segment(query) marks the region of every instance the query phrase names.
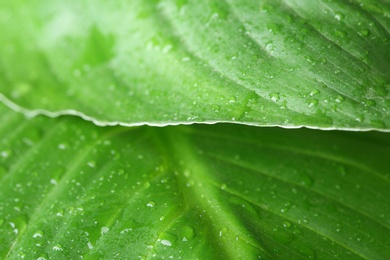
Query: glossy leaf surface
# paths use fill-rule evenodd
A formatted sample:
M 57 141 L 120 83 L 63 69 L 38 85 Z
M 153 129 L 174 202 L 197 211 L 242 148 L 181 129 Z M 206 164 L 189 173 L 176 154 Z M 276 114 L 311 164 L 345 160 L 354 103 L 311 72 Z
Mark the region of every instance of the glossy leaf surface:
M 128 125 L 151 124 L 157 125 L 199 122 L 235 122 L 258 125 L 307 126 L 318 128 L 388 129 L 390 125 L 389 113 L 390 65 L 390 5 L 388 1 L 355 0 L 351 1 L 310 0 L 262 1 L 243 0 L 207 1 L 176 0 L 148 1 L 135 0 L 107 1 L 98 0 L 70 1 L 15 0 L 0 2 L 0 92 L 15 103 L 36 113 L 77 114 L 101 124 L 120 124 Z
M 146 127 L 98 127 L 74 117 L 27 119 L 1 105 L 0 194 L 0 258 L 13 259 L 76 259 L 82 257 L 89 259 L 190 259 L 197 257 L 204 259 L 254 259 L 260 257 L 267 259 L 385 259 L 390 253 L 389 235 L 390 217 L 389 135 L 377 132 L 355 133 L 301 129 L 297 130 L 243 126 L 225 124 L 209 126 L 180 126 L 160 128 Z

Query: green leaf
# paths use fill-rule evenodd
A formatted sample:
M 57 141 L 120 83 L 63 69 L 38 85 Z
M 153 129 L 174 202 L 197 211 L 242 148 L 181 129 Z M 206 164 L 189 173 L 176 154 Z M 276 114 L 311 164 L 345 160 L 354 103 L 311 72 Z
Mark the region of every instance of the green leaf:
M 167 127 L 97 127 L 76 117 L 64 117 L 53 119 L 42 117 L 28 119 L 0 105 L 1 124 L 0 129 L 0 258 L 13 259 L 77 259 L 81 257 L 88 259 L 195 259 L 254 259 L 260 257 L 267 259 L 386 259 L 390 253 L 390 188 L 389 135 L 376 132 L 355 133 L 331 131 L 327 132 L 307 129 L 291 130 L 222 124 Z
M 13 0 L 0 2 L 0 89 L 2 100 L 30 110 L 30 115 L 42 113 L 49 115 L 76 114 L 100 124 L 113 124 L 134 125 L 147 124 L 158 125 L 199 122 L 236 122 L 257 125 L 279 125 L 287 127 L 307 126 L 316 128 L 361 129 L 388 129 L 390 125 L 389 109 L 390 69 L 390 5 L 388 1 L 353 0 L 349 1 L 276 0 L 272 1 L 232 0 L 196 0 L 104 1 L 100 0 L 68 1 Z

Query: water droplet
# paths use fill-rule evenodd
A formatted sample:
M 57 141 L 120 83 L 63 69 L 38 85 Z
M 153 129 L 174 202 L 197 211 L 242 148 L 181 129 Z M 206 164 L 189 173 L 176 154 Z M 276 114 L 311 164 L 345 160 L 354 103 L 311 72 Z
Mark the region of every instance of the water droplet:
M 0 152 L 1 157 L 5 158 L 5 159 L 9 157 L 12 153 L 12 151 L 10 150 L 4 150 Z
M 173 234 L 166 232 L 164 232 L 160 235 L 161 243 L 162 244 L 166 246 L 170 246 L 169 247 L 173 245 L 173 244 L 177 239 L 177 237 Z
M 298 248 L 297 248 L 299 253 L 303 255 L 305 258 L 314 259 L 315 259 L 316 255 L 315 251 L 312 249 L 302 244 L 297 244 Z
M 161 239 L 161 244 L 167 246 L 171 247 L 172 246 L 172 242 L 168 240 L 164 240 L 166 239 L 162 240 Z
M 96 162 L 94 161 L 89 161 L 87 164 L 89 167 L 94 168 L 96 167 Z
M 346 37 L 347 35 L 348 34 L 344 31 L 337 29 L 335 29 L 334 32 L 335 36 L 342 38 Z
M 355 118 L 356 121 L 360 123 L 361 122 L 363 122 L 364 118 L 365 117 L 359 116 Z
M 215 112 L 219 112 L 220 110 L 220 106 L 216 105 L 214 105 L 213 107 L 212 105 L 212 110 Z
M 54 245 L 52 249 L 55 251 L 63 251 L 63 249 L 61 245 L 59 244 L 55 244 L 57 245 Z
M 363 102 L 364 105 L 368 107 L 372 107 L 376 105 L 376 104 L 375 100 L 369 99 L 364 99 Z
M 151 208 L 155 207 L 155 202 L 151 201 L 149 201 L 146 205 L 147 207 L 151 207 Z
M 272 93 L 269 95 L 272 101 L 277 102 L 280 98 L 280 97 L 279 93 Z
M 337 103 L 342 103 L 344 101 L 344 97 L 339 95 L 339 96 L 336 97 L 335 100 Z
M 290 208 L 291 207 L 291 203 L 290 202 L 286 202 L 283 206 L 281 210 L 279 210 L 283 213 L 286 213 Z
M 285 245 L 292 241 L 292 234 L 283 230 L 280 230 L 276 228 L 272 231 L 274 231 L 273 236 L 274 239 L 280 243 Z
M 47 255 L 43 254 L 42 254 L 36 259 L 39 260 L 47 260 L 48 259 Z
M 62 150 L 66 150 L 68 146 L 68 145 L 64 143 L 60 143 L 59 145 L 58 143 L 58 149 Z
M 219 231 L 219 236 L 221 237 L 228 232 L 228 228 L 224 227 Z
M 109 230 L 109 228 L 107 227 L 102 227 L 101 229 L 101 233 L 100 231 L 101 235 L 102 235 L 106 234 Z
M 183 238 L 182 237 L 182 241 L 188 241 L 192 240 L 195 236 L 195 234 L 193 228 L 189 226 L 184 226 L 181 230 L 181 234 Z
M 319 94 L 320 92 L 320 91 L 316 89 L 312 91 L 311 91 L 309 95 L 312 96 Z
M 93 249 L 94 247 L 90 241 L 89 242 L 88 240 L 87 245 L 89 249 Z
M 309 107 L 313 107 L 317 105 L 318 105 L 318 100 L 316 99 L 311 99 L 306 102 L 309 104 Z
M 313 181 L 310 177 L 306 175 L 302 175 L 300 178 L 300 184 L 304 186 L 308 187 L 312 186 L 313 182 Z
M 342 21 L 344 19 L 345 15 L 343 13 L 339 12 L 335 12 L 335 14 L 334 18 L 338 21 Z
M 274 23 L 268 23 L 267 26 L 268 30 L 271 32 L 275 33 L 280 32 L 281 29 L 279 25 Z
M 42 238 L 44 236 L 44 232 L 40 230 L 38 231 L 33 234 L 33 238 Z
M 369 30 L 361 30 L 360 32 L 359 30 L 359 35 L 365 37 L 369 36 Z
M 120 230 L 120 234 L 124 234 L 132 231 L 134 230 L 131 228 L 127 228 L 123 229 L 121 232 Z
M 292 225 L 288 222 L 286 221 L 282 223 L 283 227 L 288 228 L 292 227 L 290 226 Z

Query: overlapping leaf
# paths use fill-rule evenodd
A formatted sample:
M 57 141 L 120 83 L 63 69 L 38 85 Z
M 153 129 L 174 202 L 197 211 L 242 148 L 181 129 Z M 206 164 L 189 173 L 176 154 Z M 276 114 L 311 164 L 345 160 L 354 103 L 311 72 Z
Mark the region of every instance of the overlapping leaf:
M 320 132 L 312 130 L 289 130 L 229 125 L 201 126 L 182 126 L 162 128 L 142 127 L 133 128 L 117 127 L 101 128 L 74 117 L 51 119 L 40 117 L 29 120 L 1 105 L 0 194 L 0 257 L 10 259 L 75 259 L 81 257 L 88 259 L 168 259 L 189 259 L 195 256 L 204 259 L 254 259 L 260 257 L 268 259 L 329 259 L 337 257 L 341 259 L 384 259 L 390 254 L 389 233 L 390 213 L 389 139 L 387 134 L 375 133 Z
M 389 117 L 390 59 L 390 4 L 386 1 L 356 0 L 352 1 L 308 0 L 267 1 L 233 0 L 195 1 L 187 0 L 143 1 L 139 0 L 105 1 L 33 1 L 15 0 L 0 2 L 0 27 L 2 34 L 0 41 L 0 91 L 9 99 L 34 113 L 51 111 L 80 115 L 101 124 L 167 124 L 199 122 L 236 122 L 259 125 L 308 126 L 319 128 L 387 129 L 390 125 Z

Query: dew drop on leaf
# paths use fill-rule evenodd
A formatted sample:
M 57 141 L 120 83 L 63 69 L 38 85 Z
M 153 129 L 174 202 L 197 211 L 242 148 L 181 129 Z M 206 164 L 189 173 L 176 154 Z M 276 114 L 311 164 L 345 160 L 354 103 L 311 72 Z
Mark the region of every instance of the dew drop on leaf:
M 86 164 L 91 168 L 95 168 L 96 166 L 96 162 L 94 161 L 90 161 Z
M 109 231 L 109 228 L 107 227 L 102 227 L 101 229 L 101 233 L 100 231 L 101 235 L 103 235 Z
M 369 30 L 361 30 L 360 32 L 359 30 L 359 35 L 365 37 L 369 36 Z
M 372 107 L 376 105 L 376 104 L 375 100 L 369 99 L 365 99 L 364 98 L 363 103 L 366 107 Z
M 311 177 L 310 179 L 310 177 L 306 175 L 302 175 L 300 178 L 300 184 L 304 186 L 309 187 L 313 185 L 313 181 Z
M 188 226 L 184 226 L 183 228 L 182 226 L 181 233 L 182 237 L 182 241 L 188 241 L 192 240 L 195 236 L 194 229 L 192 227 Z
M 228 228 L 224 227 L 219 231 L 219 236 L 221 237 L 228 232 Z
M 43 254 L 42 254 L 36 259 L 39 260 L 47 260 L 48 259 L 47 255 Z
M 34 233 L 32 237 L 35 238 L 42 238 L 44 236 L 44 232 L 40 230 L 38 231 L 37 231 Z
M 269 95 L 272 101 L 276 102 L 280 99 L 280 95 L 277 93 L 272 93 Z
M 149 201 L 146 205 L 147 207 L 151 207 L 151 208 L 155 207 L 155 202 L 151 201 Z
M 283 206 L 280 211 L 281 213 L 285 213 L 290 209 L 291 205 L 291 203 L 290 202 L 286 202 Z
M 63 247 L 59 244 L 55 244 L 57 245 L 54 245 L 52 249 L 55 251 L 63 251 Z
M 336 29 L 334 32 L 335 36 L 341 38 L 343 38 L 347 36 L 347 33 L 346 32 L 342 30 Z
M 340 12 L 336 12 L 334 18 L 338 21 L 342 21 L 344 19 L 345 15 L 344 14 Z
M 283 227 L 288 228 L 292 227 L 290 226 L 292 225 L 288 222 L 286 221 L 282 223 Z
M 305 244 L 300 244 L 298 245 L 297 246 L 298 252 L 306 258 L 313 259 L 315 259 L 316 255 L 315 251 L 307 246 L 303 245 Z
M 308 103 L 309 107 L 313 107 L 318 105 L 318 100 L 316 99 L 311 99 L 306 102 Z
M 162 241 L 161 239 L 161 244 L 166 246 L 170 246 L 168 247 L 172 246 L 172 242 L 168 240 L 164 239 Z
M 176 242 L 177 238 L 177 236 L 168 232 L 164 232 L 160 235 L 161 243 L 162 244 L 166 246 L 171 246 Z
M 285 245 L 289 243 L 292 239 L 293 235 L 289 232 L 275 228 L 274 230 L 273 237 L 274 239 L 280 243 Z
M 344 101 L 344 97 L 339 95 L 339 96 L 336 97 L 335 101 L 338 103 L 342 103 Z

